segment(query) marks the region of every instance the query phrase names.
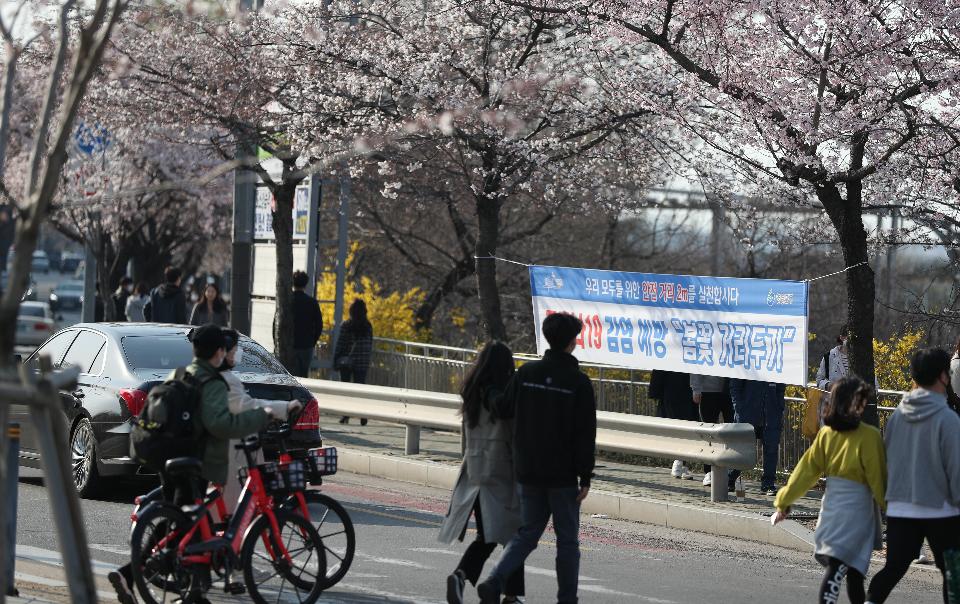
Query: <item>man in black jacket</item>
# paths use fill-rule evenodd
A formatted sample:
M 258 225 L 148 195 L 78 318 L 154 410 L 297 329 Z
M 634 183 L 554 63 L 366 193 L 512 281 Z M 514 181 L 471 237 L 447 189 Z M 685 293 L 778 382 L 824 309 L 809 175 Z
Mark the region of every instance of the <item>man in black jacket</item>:
M 164 272 L 164 278 L 165 282 L 152 290 L 144 307 L 144 316 L 146 320 L 152 322 L 176 324 L 187 324 L 187 317 L 186 300 L 180 285 L 182 273 L 177 267 L 167 267 Z
M 514 461 L 521 505 L 523 526 L 507 547 L 497 566 L 478 589 L 482 604 L 497 604 L 505 581 L 536 547 L 552 515 L 556 535 L 558 596 L 559 604 L 575 604 L 577 599 L 580 552 L 578 538 L 580 504 L 588 494 L 593 473 L 596 430 L 596 409 L 594 393 L 590 379 L 580 371 L 577 359 L 571 354 L 583 324 L 570 314 L 551 314 L 543 321 L 542 331 L 550 346 L 542 360 L 527 363 L 518 370 L 496 406 L 501 418 L 514 418 Z
M 309 276 L 304 271 L 296 271 L 293 276 L 293 311 L 295 367 L 291 368 L 291 374 L 300 377 L 309 377 L 309 372 L 317 342 L 322 334 L 323 326 L 322 314 L 318 302 L 311 296 L 304 291 L 309 282 Z

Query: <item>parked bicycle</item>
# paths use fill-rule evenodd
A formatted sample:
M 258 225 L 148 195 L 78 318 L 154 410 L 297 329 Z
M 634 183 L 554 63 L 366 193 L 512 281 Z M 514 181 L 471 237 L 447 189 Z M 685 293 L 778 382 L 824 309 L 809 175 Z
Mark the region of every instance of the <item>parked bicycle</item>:
M 249 465 L 240 471 L 244 478 L 244 488 L 234 514 L 228 523 L 212 524 L 211 513 L 215 508 L 222 519 L 226 510 L 219 489 L 213 488 L 194 505 L 180 506 L 157 500 L 146 503 L 139 498 L 131 535 L 131 567 L 134 583 L 142 599 L 149 604 L 159 604 L 177 599 L 183 602 L 198 602 L 210 587 L 213 572 L 223 579 L 225 592 L 236 594 L 246 591 L 257 604 L 279 602 L 314 603 L 325 588 L 327 569 L 325 548 L 315 526 L 303 516 L 284 509 L 275 509 L 275 503 L 305 488 L 306 464 L 302 461 L 256 463 L 255 456 L 261 445 L 258 436 L 250 436 L 235 448 L 245 453 Z M 202 464 L 195 458 L 177 458 L 166 462 L 167 475 L 186 484 L 196 484 Z M 243 584 L 234 582 L 232 576 L 235 569 L 243 572 Z

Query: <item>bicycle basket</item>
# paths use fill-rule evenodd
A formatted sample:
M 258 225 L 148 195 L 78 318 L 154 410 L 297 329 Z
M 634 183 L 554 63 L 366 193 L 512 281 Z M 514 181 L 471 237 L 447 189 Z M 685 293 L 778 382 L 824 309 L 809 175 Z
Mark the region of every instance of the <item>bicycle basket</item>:
M 306 466 L 303 461 L 294 460 L 288 463 L 268 462 L 257 465 L 266 492 L 273 495 L 283 495 L 306 489 Z M 246 473 L 245 469 L 241 468 L 241 480 L 245 481 Z
M 321 447 L 308 450 L 305 457 L 308 470 L 308 479 L 311 484 L 317 484 L 322 482 L 322 477 L 336 474 L 337 470 L 337 449 L 334 447 Z

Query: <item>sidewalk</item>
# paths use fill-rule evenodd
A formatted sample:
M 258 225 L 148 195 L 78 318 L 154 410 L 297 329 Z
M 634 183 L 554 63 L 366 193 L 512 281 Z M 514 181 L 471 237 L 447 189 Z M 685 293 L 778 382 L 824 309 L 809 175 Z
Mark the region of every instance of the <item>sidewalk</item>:
M 598 459 L 591 490 L 647 500 L 660 501 L 703 510 L 752 516 L 758 519 L 773 513 L 772 498 L 761 493 L 759 482 L 744 480 L 745 497 L 737 499 L 731 493 L 731 501 L 722 503 L 710 502 L 710 489 L 702 485 L 703 474 L 697 475 L 694 480 L 681 480 L 671 477 L 669 468 L 632 465 Z M 403 455 L 405 432 L 402 426 L 372 421 L 366 426 L 360 427 L 358 418 L 352 418 L 348 425 L 338 424 L 339 418 L 324 414 L 321 418 L 321 429 L 324 439 L 324 444 L 377 455 L 395 456 L 400 459 L 412 461 L 434 462 L 453 468 L 460 467 L 460 434 L 451 432 L 438 431 L 425 428 L 421 430 L 421 454 L 413 456 Z M 800 518 L 814 519 L 819 510 L 820 492 L 812 491 L 793 506 L 793 513 Z

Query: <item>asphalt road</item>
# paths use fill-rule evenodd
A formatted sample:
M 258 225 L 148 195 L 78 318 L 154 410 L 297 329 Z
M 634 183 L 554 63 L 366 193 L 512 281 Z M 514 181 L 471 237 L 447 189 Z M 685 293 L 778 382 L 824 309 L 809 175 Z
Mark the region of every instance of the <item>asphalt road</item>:
M 774 547 L 639 524 L 596 518 L 583 518 L 580 602 L 596 604 L 634 602 L 661 604 L 765 602 L 812 602 L 823 572 L 811 556 Z M 343 582 L 325 594 L 321 601 L 358 604 L 386 602 L 431 604 L 444 602 L 444 581 L 466 547 L 462 544 L 447 545 L 436 542 L 437 529 L 446 507 L 445 491 L 347 474 L 336 475 L 323 490 L 346 505 L 357 529 L 357 558 Z M 112 488 L 109 497 L 82 502 L 92 555 L 102 569 L 124 561 L 132 497 L 148 488 L 145 483 L 120 483 Z M 57 549 L 55 531 L 44 488 L 39 479 L 23 479 L 19 489 L 17 543 L 33 547 L 34 553 Z M 527 565 L 528 604 L 555 603 L 554 540 L 549 531 Z M 907 575 L 889 602 L 940 603 L 938 573 L 920 572 Z M 219 596 L 214 601 L 241 601 Z M 477 602 L 473 591 L 466 601 Z

